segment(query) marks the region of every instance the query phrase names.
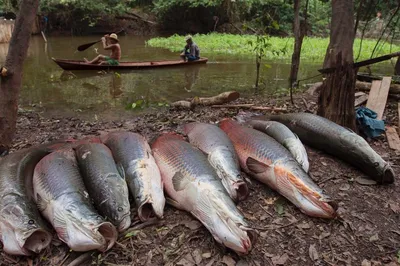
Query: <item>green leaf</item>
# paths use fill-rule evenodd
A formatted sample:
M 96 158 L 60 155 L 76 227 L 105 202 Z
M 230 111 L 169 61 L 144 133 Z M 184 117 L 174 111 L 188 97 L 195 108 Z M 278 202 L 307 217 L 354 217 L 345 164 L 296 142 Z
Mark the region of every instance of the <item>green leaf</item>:
M 131 104 L 131 108 L 134 109 L 137 107 L 137 102 L 136 104 L 135 102 Z
M 268 64 L 264 64 L 265 68 L 269 69 L 273 67 L 272 66 Z
M 134 230 L 130 232 L 129 231 L 126 235 L 125 233 L 125 238 L 129 238 L 135 236 L 139 233 L 139 230 Z

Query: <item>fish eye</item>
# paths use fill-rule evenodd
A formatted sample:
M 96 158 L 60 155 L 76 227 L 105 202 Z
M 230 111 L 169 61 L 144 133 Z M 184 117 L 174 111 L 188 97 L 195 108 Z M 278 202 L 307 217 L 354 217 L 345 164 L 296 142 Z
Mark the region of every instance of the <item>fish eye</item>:
M 378 161 L 377 163 L 376 161 L 374 164 L 375 167 L 378 167 L 379 165 Z
M 30 220 L 29 219 L 28 224 L 33 225 L 35 223 L 34 220 Z
M 118 209 L 117 210 L 121 212 L 122 210 L 123 212 L 123 208 L 122 207 L 118 207 Z

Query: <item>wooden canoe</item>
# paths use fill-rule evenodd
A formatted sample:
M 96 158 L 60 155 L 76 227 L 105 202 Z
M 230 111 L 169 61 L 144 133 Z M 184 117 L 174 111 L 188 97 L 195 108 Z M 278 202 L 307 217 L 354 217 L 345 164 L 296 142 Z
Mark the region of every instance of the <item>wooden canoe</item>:
M 195 61 L 185 62 L 181 60 L 169 61 L 156 61 L 134 62 L 120 62 L 118 66 L 89 64 L 84 61 L 80 60 L 74 60 L 58 59 L 52 58 L 54 62 L 58 64 L 62 69 L 67 70 L 116 70 L 139 69 L 157 68 L 166 67 L 183 66 L 190 65 L 203 64 L 207 63 L 208 59 L 206 58 L 201 58 Z

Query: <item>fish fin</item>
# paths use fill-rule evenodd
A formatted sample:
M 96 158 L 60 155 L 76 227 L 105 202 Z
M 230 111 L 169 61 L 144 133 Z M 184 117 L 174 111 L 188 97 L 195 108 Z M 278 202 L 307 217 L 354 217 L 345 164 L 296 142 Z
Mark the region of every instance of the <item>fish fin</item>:
M 47 208 L 47 202 L 38 194 L 36 194 L 36 203 L 39 211 L 42 212 Z
M 166 201 L 166 203 L 172 206 L 177 209 L 181 210 L 185 210 L 181 205 L 180 203 L 176 201 L 171 198 L 167 197 L 165 197 Z
M 248 157 L 246 161 L 246 164 L 249 170 L 252 172 L 257 174 L 266 172 L 270 167 L 270 166 L 255 159 L 251 157 Z
M 180 171 L 176 172 L 172 179 L 173 186 L 175 190 L 176 191 L 180 191 L 185 189 L 191 181 L 188 177 L 185 177 Z
M 117 163 L 117 165 L 116 163 L 117 169 L 121 177 L 125 180 L 125 171 L 121 163 Z
M 66 242 L 68 241 L 68 231 L 66 219 L 65 217 L 60 210 L 55 210 L 54 215 L 53 222 L 55 230 L 56 229 L 58 237 L 63 241 Z

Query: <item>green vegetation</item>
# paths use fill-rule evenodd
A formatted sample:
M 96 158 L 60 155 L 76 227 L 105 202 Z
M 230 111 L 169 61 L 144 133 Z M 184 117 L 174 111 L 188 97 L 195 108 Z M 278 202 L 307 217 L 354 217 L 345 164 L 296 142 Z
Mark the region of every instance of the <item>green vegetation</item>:
M 255 35 L 244 35 L 222 34 L 213 33 L 211 34 L 200 34 L 193 36 L 194 40 L 199 46 L 203 54 L 227 54 L 249 56 L 254 56 L 254 52 L 252 47 L 249 43 L 255 43 L 257 38 Z M 265 51 L 265 58 L 270 59 L 275 59 L 290 60 L 293 52 L 294 38 L 290 37 L 280 38 L 282 37 L 268 37 L 269 45 L 268 51 Z M 311 61 L 323 61 L 329 41 L 329 38 L 305 37 L 302 49 L 302 60 Z M 168 38 L 152 38 L 146 44 L 153 47 L 160 47 L 169 49 L 174 52 L 178 52 L 182 50 L 184 46 L 184 36 L 174 35 Z M 363 48 L 359 60 L 369 59 L 376 42 L 376 40 L 363 40 Z M 376 55 L 377 56 L 400 50 L 400 46 L 394 45 L 391 47 L 389 43 L 385 43 Z M 354 45 L 354 51 L 357 51 L 360 44 L 360 39 L 356 39 Z M 276 51 L 282 51 L 279 55 Z

